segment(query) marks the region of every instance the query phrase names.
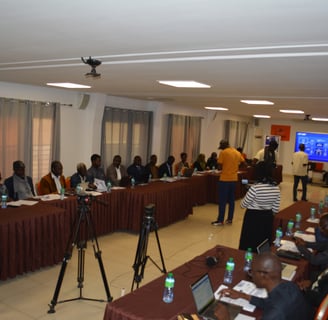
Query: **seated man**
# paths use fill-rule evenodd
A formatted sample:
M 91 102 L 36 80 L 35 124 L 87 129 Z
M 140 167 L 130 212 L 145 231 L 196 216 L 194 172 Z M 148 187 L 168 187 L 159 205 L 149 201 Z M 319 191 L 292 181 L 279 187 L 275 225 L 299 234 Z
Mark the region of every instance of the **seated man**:
M 186 168 L 190 168 L 189 163 L 187 161 L 187 154 L 186 152 L 182 152 L 180 155 L 181 161 L 176 164 L 175 167 L 174 175 L 178 175 L 178 171 L 179 172 L 181 173 L 181 177 L 184 173 L 184 171 Z
M 125 166 L 121 165 L 121 156 L 119 155 L 115 155 L 112 163 L 107 169 L 107 173 L 106 175 L 108 180 L 111 182 L 112 186 L 120 186 L 121 179 L 127 176 L 127 172 Z
M 89 176 L 91 184 L 92 183 L 94 183 L 94 180 L 97 179 L 102 180 L 106 182 L 106 178 L 104 170 L 101 166 L 101 156 L 97 154 L 93 154 L 91 157 L 91 166 L 87 171 L 87 175 Z
M 13 175 L 5 180 L 4 183 L 7 189 L 9 198 L 16 200 L 26 199 L 31 198 L 35 195 L 33 183 L 31 177 L 25 175 L 25 165 L 22 161 L 18 160 L 13 162 L 13 171 L 14 171 Z
M 143 183 L 147 181 L 148 177 L 146 177 L 146 173 L 145 168 L 142 164 L 142 160 L 140 156 L 135 156 L 134 159 L 133 164 L 132 164 L 127 168 L 127 172 L 130 177 L 133 178 L 134 178 L 136 184 L 138 184 Z
M 145 166 L 146 173 L 147 174 L 145 175 L 149 177 L 151 174 L 151 178 L 154 179 L 158 179 L 159 177 L 159 169 L 157 165 L 156 166 L 157 161 L 157 157 L 154 153 L 150 158 L 150 162 Z
M 51 166 L 51 170 L 48 174 L 41 178 L 40 183 L 39 191 L 40 195 L 44 195 L 54 193 L 59 193 L 60 195 L 62 188 L 66 189 L 66 184 L 65 177 L 62 175 L 63 171 L 63 167 L 60 161 L 54 160 L 56 161 L 52 161 Z
M 172 166 L 175 160 L 174 156 L 170 155 L 167 160 L 167 161 L 160 165 L 159 170 L 159 177 L 161 178 L 166 174 L 167 177 L 172 177 L 173 175 L 173 171 Z
M 304 280 L 297 283 L 300 288 L 304 293 L 305 297 L 308 302 L 312 307 L 314 311 L 319 307 L 322 301 L 328 293 L 328 268 L 326 268 L 313 282 L 310 280 Z
M 77 166 L 77 172 L 72 175 L 70 179 L 71 188 L 76 188 L 78 184 L 83 184 L 86 186 L 82 189 L 90 188 L 91 189 L 96 189 L 96 186 L 91 183 L 91 181 L 90 177 L 87 176 L 87 172 L 86 165 L 83 163 L 78 163 Z
M 296 238 L 295 242 L 298 249 L 304 258 L 310 262 L 313 266 L 319 266 L 320 272 L 328 267 L 328 241 L 317 242 L 309 243 L 311 242 L 306 242 L 300 238 Z M 319 230 L 323 236 L 328 237 L 328 213 L 326 213 L 321 216 L 319 223 Z M 312 253 L 308 248 L 314 249 L 317 252 Z M 314 274 L 314 279 L 317 276 Z
M 253 281 L 257 287 L 266 289 L 268 293 L 268 298 L 262 298 L 256 297 L 230 289 L 223 289 L 220 293 L 233 299 L 243 298 L 262 310 L 262 320 L 296 320 L 305 320 L 312 319 L 311 315 L 311 311 L 306 301 L 297 285 L 292 282 L 284 282 L 281 278 L 282 265 L 278 257 L 270 252 L 265 252 L 255 257 L 252 267 L 252 275 Z M 225 306 L 219 305 L 216 315 L 219 320 L 228 320 L 229 318 Z

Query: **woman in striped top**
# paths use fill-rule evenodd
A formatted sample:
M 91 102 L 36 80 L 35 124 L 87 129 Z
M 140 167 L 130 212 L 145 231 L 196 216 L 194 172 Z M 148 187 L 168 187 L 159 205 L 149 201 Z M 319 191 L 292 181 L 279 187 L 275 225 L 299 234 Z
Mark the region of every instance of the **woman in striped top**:
M 263 241 L 268 238 L 271 244 L 272 240 L 272 230 L 274 214 L 279 211 L 280 203 L 280 190 L 276 183 L 272 180 L 272 166 L 264 162 L 260 162 L 256 165 L 255 172 L 258 181 L 250 187 L 245 196 L 241 202 L 241 207 L 246 209 L 243 222 L 240 239 L 239 249 L 244 250 L 250 248 L 255 252 L 258 245 Z

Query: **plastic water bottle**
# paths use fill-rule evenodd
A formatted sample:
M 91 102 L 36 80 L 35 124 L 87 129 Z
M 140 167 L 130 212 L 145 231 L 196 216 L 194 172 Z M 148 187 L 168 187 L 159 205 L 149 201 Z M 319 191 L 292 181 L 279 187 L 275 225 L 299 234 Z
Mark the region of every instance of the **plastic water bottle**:
M 164 178 L 164 182 L 167 182 L 167 175 L 168 174 L 164 173 L 163 178 Z
M 294 224 L 293 220 L 289 220 L 287 225 L 286 236 L 291 237 L 293 236 L 293 230 Z
M 316 211 L 315 207 L 312 206 L 310 209 L 310 218 L 311 220 L 315 220 L 315 217 Z
M 297 212 L 299 213 L 296 213 L 295 224 L 295 229 L 300 229 L 301 221 L 302 217 L 301 213 Z
M 197 168 L 194 168 L 193 173 L 193 175 L 197 175 L 197 170 L 198 172 Z
M 152 178 L 152 176 L 153 175 L 149 174 L 148 181 L 148 183 L 150 183 Z
M 131 188 L 134 188 L 135 186 L 135 180 L 132 176 L 131 181 Z
M 226 264 L 226 269 L 224 274 L 223 283 L 227 284 L 231 284 L 233 280 L 233 273 L 235 266 L 235 265 L 234 261 L 232 257 L 230 257 Z
M 319 203 L 318 208 L 318 212 L 319 218 L 321 215 L 324 211 L 324 202 L 322 199 Z
M 7 208 L 7 198 L 8 198 L 7 194 L 3 193 L 1 196 L 1 208 Z
M 250 248 L 248 248 L 245 254 L 245 259 L 244 270 L 245 272 L 249 272 L 251 269 L 251 268 L 253 257 L 252 249 Z
M 76 187 L 76 194 L 79 195 L 83 192 L 83 189 L 81 185 L 82 184 L 78 184 Z
M 173 273 L 169 272 L 171 273 L 168 273 L 166 278 L 165 280 L 165 284 L 163 296 L 163 300 L 165 303 L 169 303 L 173 302 L 174 296 L 174 288 L 175 280 L 173 276 Z
M 178 181 L 180 178 L 181 180 L 181 170 L 179 170 L 177 176 Z
M 63 186 L 60 191 L 60 200 L 64 200 L 65 194 L 65 189 Z
M 281 245 L 281 239 L 283 235 L 282 229 L 279 227 L 276 231 L 276 240 L 275 238 L 274 243 L 275 247 L 280 247 Z
M 107 184 L 107 193 L 110 193 L 111 191 L 112 186 L 111 182 L 108 181 Z

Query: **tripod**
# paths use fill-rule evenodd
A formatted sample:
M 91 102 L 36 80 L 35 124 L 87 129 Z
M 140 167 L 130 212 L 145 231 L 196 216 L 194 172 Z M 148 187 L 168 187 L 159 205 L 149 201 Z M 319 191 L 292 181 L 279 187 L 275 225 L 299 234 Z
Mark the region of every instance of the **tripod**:
M 163 257 L 159 239 L 157 229 L 158 231 L 158 226 L 154 219 L 154 204 L 150 204 L 145 207 L 145 214 L 139 236 L 138 244 L 134 262 L 133 266 L 134 272 L 133 283 L 132 281 L 131 291 L 133 291 L 135 283 L 137 288 L 139 288 L 139 284 L 143 278 L 146 264 L 149 258 L 155 266 L 163 273 L 166 273 L 166 270 Z M 147 250 L 149 238 L 149 234 L 153 230 L 155 233 L 156 239 L 162 265 L 162 270 L 160 267 L 148 254 L 147 256 Z
M 91 196 L 85 195 L 79 195 L 77 199 L 78 201 L 78 216 L 77 216 L 67 245 L 58 279 L 53 297 L 49 305 L 48 313 L 55 313 L 55 307 L 57 303 L 61 303 L 78 300 L 84 300 L 104 302 L 104 300 L 100 299 L 85 298 L 82 294 L 84 277 L 85 253 L 87 245 L 87 238 L 91 239 L 94 251 L 95 257 L 98 261 L 101 274 L 106 293 L 107 299 L 108 302 L 112 301 L 106 276 L 101 256 L 101 253 L 93 224 L 90 213 L 91 200 L 92 200 Z M 79 296 L 75 298 L 64 300 L 58 302 L 58 298 L 68 262 L 72 256 L 72 252 L 75 245 L 78 250 L 78 262 L 77 279 L 79 291 Z M 86 230 L 81 230 L 81 225 L 84 221 L 86 225 Z

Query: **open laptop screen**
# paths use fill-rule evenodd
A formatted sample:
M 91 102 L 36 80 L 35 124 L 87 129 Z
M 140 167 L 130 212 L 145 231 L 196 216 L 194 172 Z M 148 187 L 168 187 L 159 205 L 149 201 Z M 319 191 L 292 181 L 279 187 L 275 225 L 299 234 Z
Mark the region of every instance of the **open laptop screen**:
M 269 251 L 271 251 L 270 244 L 268 239 L 265 239 L 263 242 L 258 245 L 256 249 L 257 249 L 257 253 L 259 254 Z
M 214 297 L 213 290 L 208 274 L 206 274 L 203 276 L 194 283 L 191 286 L 192 293 L 194 298 L 197 310 L 199 314 L 210 304 L 214 301 Z

